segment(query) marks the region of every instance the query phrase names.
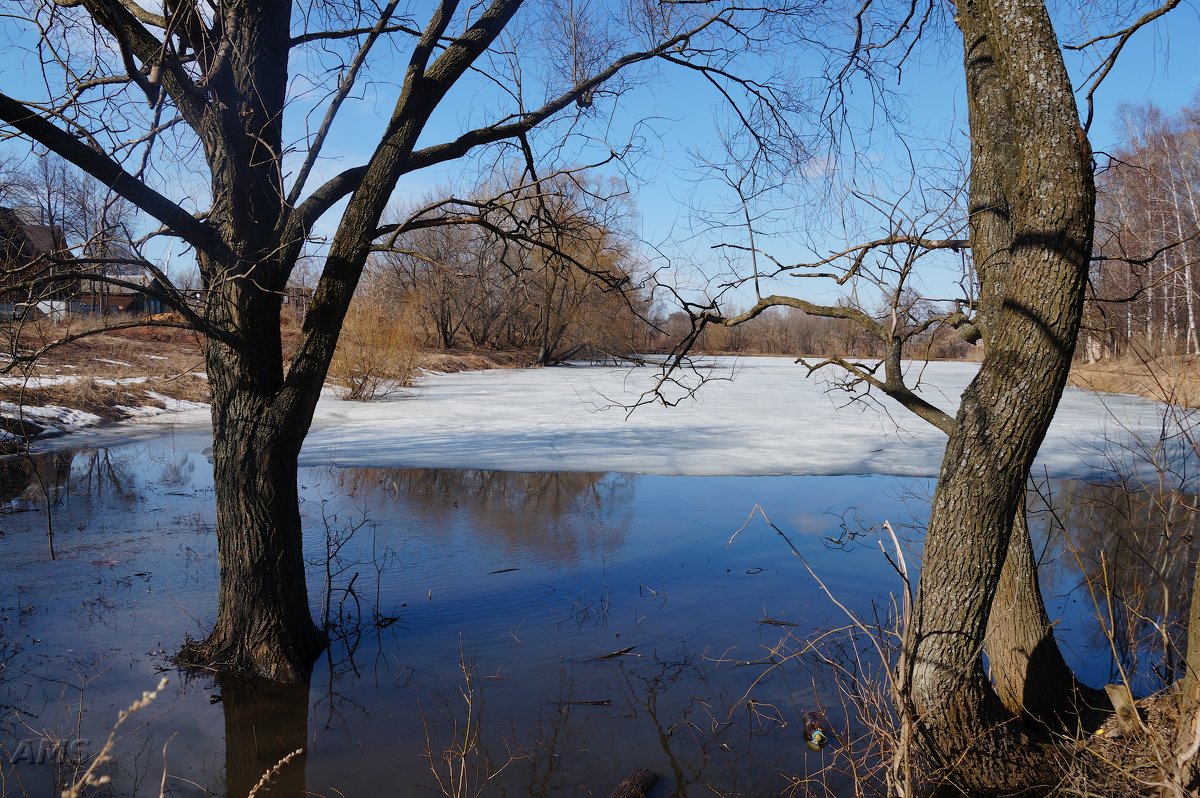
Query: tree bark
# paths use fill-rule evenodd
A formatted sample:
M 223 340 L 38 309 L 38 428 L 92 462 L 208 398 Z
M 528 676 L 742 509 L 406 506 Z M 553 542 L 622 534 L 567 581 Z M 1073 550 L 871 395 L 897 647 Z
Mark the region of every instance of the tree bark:
M 979 323 L 988 347 L 979 372 L 965 392 L 944 458 L 927 533 L 921 579 L 905 652 L 920 754 L 937 780 L 972 796 L 1050 791 L 1056 781 L 1051 763 L 1032 726 L 1015 723 L 986 676 L 981 657 L 992 600 L 996 596 L 1031 465 L 1062 395 L 1080 324 L 1092 234 L 1095 194 L 1087 142 L 1079 126 L 1073 94 L 1049 17 L 1041 0 L 973 0 L 959 4 L 957 20 L 963 34 L 971 140 L 970 208 L 972 248 L 981 288 Z
M 229 297 L 245 308 L 232 314 L 256 329 L 239 350 L 211 341 L 208 346 L 207 367 L 212 392 L 214 485 L 216 490 L 219 579 L 217 617 L 211 634 L 203 641 L 186 644 L 177 657 L 181 664 L 225 672 L 244 673 L 278 682 L 305 682 L 327 639 L 312 621 L 306 584 L 297 485 L 299 451 L 315 405 L 315 398 L 301 406 L 280 407 L 277 399 L 282 381 L 282 346 L 279 333 L 278 297 L 253 289 Z
M 1188 618 L 1188 631 L 1184 677 L 1181 682 L 1179 716 L 1176 744 L 1175 774 L 1166 774 L 1176 796 L 1200 797 L 1200 563 L 1195 569 Z
M 999 699 L 1009 712 L 1024 715 L 1050 728 L 1069 729 L 1082 721 L 1085 725 L 1096 720 L 1093 716 L 1112 708 L 1104 693 L 1079 682 L 1062 656 L 1042 599 L 1036 561 L 1027 522 L 1024 501 L 1016 513 L 1011 537 L 989 616 L 985 636 L 989 676 Z

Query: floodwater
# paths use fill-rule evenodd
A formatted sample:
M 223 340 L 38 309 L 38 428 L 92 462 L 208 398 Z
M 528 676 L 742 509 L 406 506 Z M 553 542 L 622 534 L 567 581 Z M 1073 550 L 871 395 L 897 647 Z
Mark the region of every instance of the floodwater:
M 635 768 L 650 768 L 662 777 L 652 796 L 771 795 L 838 785 L 834 767 L 859 730 L 843 709 L 847 674 L 878 671 L 829 593 L 870 625 L 885 624 L 901 580 L 879 547 L 884 519 L 900 534 L 914 574 L 931 480 L 884 477 L 666 477 L 609 473 L 517 473 L 451 470 L 310 468 L 300 474 L 312 612 L 334 637 L 307 686 L 275 693 L 250 693 L 173 670 L 168 657 L 186 636 L 203 636 L 215 612 L 216 572 L 212 478 L 201 435 L 0 462 L 0 757 L 0 795 L 50 796 L 101 751 L 122 709 L 168 676 L 156 699 L 118 726 L 100 795 L 246 795 L 265 770 L 295 750 L 262 795 L 408 795 L 606 796 Z M 1096 570 L 1094 555 L 1042 530 L 1045 583 L 1069 657 L 1094 683 L 1108 680 L 1113 667 L 1108 640 L 1096 635 L 1093 606 L 1077 574 Z M 803 746 L 803 716 L 824 710 L 835 741 L 818 753 Z M 1151 672 L 1156 650 L 1131 625 L 1123 651 Z M 1044 516 L 1079 520 L 1096 516 L 1091 504 L 1080 497 Z M 1144 582 L 1134 580 L 1128 591 L 1147 596 Z

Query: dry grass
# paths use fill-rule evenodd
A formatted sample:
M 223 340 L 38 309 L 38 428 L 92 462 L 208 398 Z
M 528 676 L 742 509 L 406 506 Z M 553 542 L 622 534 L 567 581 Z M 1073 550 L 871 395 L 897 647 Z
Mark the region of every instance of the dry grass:
M 163 402 L 147 397 L 141 384 L 134 385 L 116 384 L 88 376 L 69 382 L 46 387 L 25 387 L 18 385 L 0 385 L 0 400 L 26 407 L 60 406 L 88 412 L 110 421 L 121 420 L 129 415 L 120 408 L 147 405 L 162 408 Z
M 39 359 L 39 370 L 52 372 L 63 369 L 95 369 L 105 377 L 114 377 L 203 370 L 202 342 L 199 335 L 189 330 L 164 327 L 145 327 L 95 333 L 72 343 L 49 350 Z M 18 331 L 10 327 L 4 329 L 7 346 L 14 332 L 19 334 L 18 344 L 23 351 L 31 352 L 63 337 L 98 328 L 98 321 L 86 319 L 82 322 L 53 325 L 43 322 L 21 326 Z
M 1095 733 L 1076 741 L 1065 740 L 1060 748 L 1064 778 L 1056 794 L 1120 798 L 1127 796 L 1164 794 L 1156 792 L 1164 785 L 1164 773 L 1170 770 L 1174 747 L 1173 743 L 1178 721 L 1178 693 L 1169 689 L 1136 702 L 1142 721 L 1142 729 L 1136 733 L 1123 734 L 1118 731 L 1116 722 L 1112 719 Z
M 189 331 L 161 328 L 143 328 L 98 334 L 49 351 L 27 372 L 9 372 L 5 384 L 0 385 L 0 400 L 28 406 L 64 406 L 92 413 L 108 420 L 118 420 L 129 416 L 122 407 L 163 406 L 163 401 L 149 397 L 150 393 L 195 402 L 208 402 L 208 385 L 203 376 L 204 365 L 199 336 Z M 70 331 L 60 327 L 54 330 L 39 330 L 39 337 Z M 53 384 L 39 384 L 44 377 L 62 380 Z M 27 351 L 37 345 L 36 339 L 24 342 Z
M 1173 356 L 1152 358 L 1128 357 L 1102 361 L 1092 364 L 1078 364 L 1073 367 L 1070 377 L 1070 385 L 1103 392 L 1133 394 L 1187 408 L 1200 408 L 1200 356 Z
M 161 396 L 201 403 L 209 401 L 209 387 L 203 375 L 202 343 L 198 335 L 186 330 L 153 327 L 99 333 L 47 351 L 31 369 L 9 371 L 0 387 L 0 401 L 24 407 L 65 407 L 93 414 L 108 422 L 130 418 L 133 408 L 166 406 Z M 85 328 L 78 323 L 57 325 L 30 324 L 20 328 L 20 350 L 31 353 L 63 335 L 76 334 Z M 24 423 L 7 416 L 0 418 L 0 428 L 21 440 L 42 433 L 37 417 Z M 0 443 L 0 455 L 19 451 L 19 440 L 8 438 Z M 4 333 L 15 332 L 10 326 Z
M 416 363 L 417 367 L 429 372 L 450 373 L 491 369 L 522 368 L 529 366 L 536 358 L 536 353 L 532 351 L 517 350 L 502 352 L 475 350 L 456 350 L 452 351 L 435 351 L 418 353 Z

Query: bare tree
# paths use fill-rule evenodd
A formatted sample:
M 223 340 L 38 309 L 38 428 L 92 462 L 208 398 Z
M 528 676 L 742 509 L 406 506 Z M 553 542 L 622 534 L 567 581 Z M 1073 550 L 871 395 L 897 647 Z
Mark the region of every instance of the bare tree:
M 636 329 L 647 325 L 648 301 L 636 275 L 632 243 L 621 227 L 627 214 L 625 184 L 594 180 L 578 169 L 557 170 L 540 177 L 535 169 L 518 173 L 512 186 L 489 198 L 484 188 L 470 192 L 476 199 L 441 203 L 439 225 L 414 229 L 379 244 L 374 268 L 396 301 L 410 302 L 424 319 L 434 345 L 452 349 L 465 337 L 472 346 L 489 349 L 533 349 L 532 365 L 552 365 L 580 355 L 630 356 L 635 353 Z
M 1136 349 L 1153 355 L 1200 354 L 1196 317 L 1200 306 L 1197 262 L 1200 236 L 1200 163 L 1195 154 L 1200 131 L 1196 128 L 1196 107 L 1172 116 L 1151 105 L 1121 108 L 1125 142 L 1112 153 L 1101 175 L 1098 209 L 1098 235 L 1092 281 L 1094 303 L 1088 331 L 1094 343 L 1088 357 L 1128 355 Z
M 325 642 L 308 609 L 296 484 L 297 460 L 350 302 L 376 239 L 422 223 L 419 215 L 382 228 L 379 221 L 401 176 L 464 158 L 482 147 L 513 141 L 566 112 L 592 113 L 623 73 L 641 63 L 669 61 L 689 65 L 753 103 L 754 97 L 725 70 L 770 16 L 765 10 L 703 4 L 648 5 L 604 22 L 625 25 L 621 51 L 580 61 L 574 74 L 564 78 L 549 70 L 544 101 L 520 103 L 496 63 L 523 53 L 500 46 L 527 0 L 494 0 L 481 6 L 439 1 L 422 27 L 404 14 L 397 3 L 297 5 L 282 0 L 169 2 L 161 13 L 131 1 L 62 0 L 35 4 L 28 20 L 14 19 L 45 57 L 46 86 L 37 97 L 16 98 L 28 88 L 9 83 L 0 101 L 4 130 L 58 154 L 133 204 L 194 251 L 207 300 L 198 310 L 177 290 L 161 297 L 185 322 L 204 334 L 212 403 L 220 585 L 216 624 L 206 639 L 187 643 L 177 659 L 187 666 L 241 671 L 279 681 L 302 680 Z M 385 74 L 367 94 L 391 99 L 391 109 L 366 161 L 318 181 L 340 107 L 354 100 L 370 73 L 371 56 L 391 53 L 402 64 L 393 83 Z M 345 206 L 319 256 L 322 265 L 294 354 L 285 364 L 280 331 L 281 300 L 316 225 L 343 201 Z M 470 79 L 496 87 L 494 106 L 476 105 L 478 124 L 439 142 L 428 123 L 457 85 Z M 309 125 L 297 139 L 290 121 Z
M 888 226 L 882 235 L 810 263 L 790 264 L 763 257 L 761 245 L 739 243 L 730 246 L 755 250 L 751 276 L 742 275 L 725 286 L 755 286 L 757 302 L 739 314 L 723 312 L 719 300 L 690 306 L 694 323 L 658 389 L 660 401 L 683 363 L 682 354 L 710 326 L 736 327 L 778 306 L 854 323 L 881 343 L 885 353 L 880 362 L 833 356 L 807 365 L 811 370 L 834 366 L 848 373 L 847 385 L 884 394 L 949 436 L 925 537 L 922 573 L 898 668 L 895 707 L 920 766 L 898 768 L 894 787 L 906 795 L 930 778 L 970 795 L 1049 792 L 1057 780 L 1047 729 L 1072 728 L 1102 697 L 1077 682 L 1058 650 L 1041 600 L 1023 503 L 1031 465 L 1062 394 L 1075 349 L 1092 252 L 1095 200 L 1092 155 L 1050 17 L 1041 0 L 976 0 L 957 5 L 955 19 L 962 36 L 969 116 L 970 174 L 965 204 L 943 190 L 940 202 L 910 210 L 878 203 Z M 902 358 L 915 335 L 939 324 L 986 346 L 980 368 L 953 415 L 914 392 Z M 969 250 L 977 287 L 935 313 L 916 314 L 904 295 L 915 265 L 923 259 Z M 902 4 L 903 25 L 887 25 L 887 11 L 867 2 L 856 18 L 857 34 L 840 78 L 856 69 L 879 69 L 887 49 L 903 38 L 901 64 L 914 46 L 903 34 L 909 22 L 936 9 Z M 860 303 L 823 304 L 784 294 L 767 294 L 758 287 L 782 276 L 819 277 L 850 286 L 866 280 L 889 297 L 886 313 L 867 312 Z M 1117 34 L 1120 46 L 1153 15 Z

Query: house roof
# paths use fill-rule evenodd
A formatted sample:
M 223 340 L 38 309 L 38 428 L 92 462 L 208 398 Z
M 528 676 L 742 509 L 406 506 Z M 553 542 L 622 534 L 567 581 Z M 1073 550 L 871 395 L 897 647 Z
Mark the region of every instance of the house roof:
M 29 222 L 20 211 L 15 209 L 0 207 L 0 258 L 7 262 L 26 263 L 40 256 L 60 251 L 66 250 L 67 246 L 61 227 Z

